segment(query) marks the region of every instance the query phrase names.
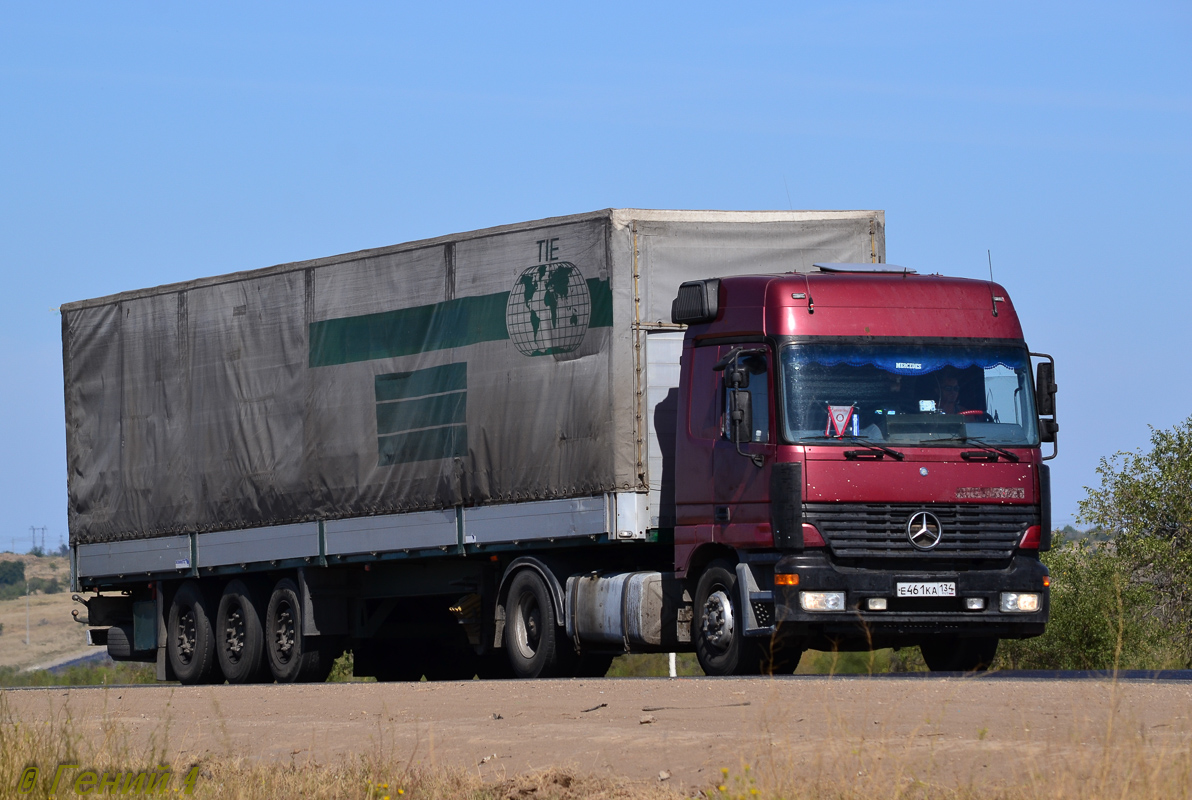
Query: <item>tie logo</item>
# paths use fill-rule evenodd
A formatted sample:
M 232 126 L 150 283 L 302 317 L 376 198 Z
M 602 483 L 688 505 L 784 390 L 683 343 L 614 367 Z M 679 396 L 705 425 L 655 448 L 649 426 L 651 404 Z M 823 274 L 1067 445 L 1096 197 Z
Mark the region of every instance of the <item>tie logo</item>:
M 942 537 L 942 529 L 938 518 L 932 513 L 925 511 L 920 511 L 913 514 L 907 522 L 907 538 L 911 545 L 917 549 L 926 551 L 932 549 L 938 545 Z

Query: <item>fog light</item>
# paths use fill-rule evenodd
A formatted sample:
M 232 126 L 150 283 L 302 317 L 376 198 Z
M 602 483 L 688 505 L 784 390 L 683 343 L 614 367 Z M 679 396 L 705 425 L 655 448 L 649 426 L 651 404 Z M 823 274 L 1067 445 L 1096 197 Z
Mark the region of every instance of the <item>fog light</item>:
M 1005 612 L 1018 612 L 1027 613 L 1039 611 L 1040 606 L 1040 595 L 1036 593 L 1002 593 L 1000 597 L 1000 611 Z
M 887 610 L 887 598 L 868 598 L 867 605 L 868 609 L 872 611 L 882 611 Z
M 808 611 L 839 611 L 844 610 L 845 598 L 845 592 L 800 592 L 800 603 L 803 610 Z
M 968 610 L 972 610 L 976 611 L 985 609 L 986 602 L 984 598 L 965 598 L 965 608 Z

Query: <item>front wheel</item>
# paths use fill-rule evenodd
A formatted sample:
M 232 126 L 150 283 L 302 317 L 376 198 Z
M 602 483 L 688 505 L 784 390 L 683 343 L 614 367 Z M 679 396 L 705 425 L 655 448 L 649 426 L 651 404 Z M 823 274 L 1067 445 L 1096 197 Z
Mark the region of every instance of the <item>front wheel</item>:
M 995 658 L 999 640 L 995 637 L 961 638 L 943 637 L 922 642 L 920 648 L 926 664 L 931 671 L 956 672 L 977 672 L 987 670 Z
M 557 624 L 549 589 L 542 577 L 532 570 L 527 569 L 520 572 L 512 579 L 506 602 L 506 618 L 504 632 L 505 647 L 511 668 L 515 676 L 521 678 L 560 677 L 568 668 L 569 644 Z
M 714 561 L 702 574 L 697 586 L 694 608 L 693 634 L 698 661 L 707 675 L 755 675 L 761 672 L 763 648 L 757 640 L 743 636 L 744 618 L 741 612 L 736 574 L 731 565 L 723 561 Z

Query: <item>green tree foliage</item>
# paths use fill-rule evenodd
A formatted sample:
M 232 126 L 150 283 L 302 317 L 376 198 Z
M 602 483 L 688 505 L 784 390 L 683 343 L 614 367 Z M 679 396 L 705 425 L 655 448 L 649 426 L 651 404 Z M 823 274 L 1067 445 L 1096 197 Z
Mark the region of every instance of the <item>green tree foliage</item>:
M 1098 471 L 1101 487 L 1087 489 L 1088 495 L 1080 504 L 1080 519 L 1112 533 L 1116 552 L 1128 570 L 1131 584 L 1150 587 L 1156 602 L 1153 614 L 1180 652 L 1180 659 L 1185 666 L 1192 666 L 1192 421 L 1191 417 L 1170 430 L 1152 430 L 1150 451 L 1122 452 L 1101 461 Z
M 24 582 L 25 578 L 25 564 L 21 561 L 0 561 L 0 585 L 9 585 Z
M 1153 669 L 1167 666 L 1171 658 L 1161 626 L 1155 616 L 1156 592 L 1149 584 L 1132 580 L 1131 571 L 1110 543 L 1096 542 L 1085 537 L 1066 541 L 1058 531 L 1055 546 L 1042 556 L 1052 575 L 1050 620 L 1044 635 L 1035 639 L 1003 641 L 999 647 L 997 667 L 1008 669 L 1076 669 L 1080 670 Z

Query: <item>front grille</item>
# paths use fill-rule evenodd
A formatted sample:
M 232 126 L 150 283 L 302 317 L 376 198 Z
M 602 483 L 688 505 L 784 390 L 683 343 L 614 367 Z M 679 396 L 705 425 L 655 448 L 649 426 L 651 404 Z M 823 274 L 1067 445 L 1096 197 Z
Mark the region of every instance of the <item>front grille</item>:
M 1010 558 L 1017 543 L 1028 526 L 1039 524 L 1039 515 L 1035 506 L 980 504 L 898 504 L 804 503 L 803 520 L 817 527 L 834 555 L 841 558 L 893 557 L 932 560 L 1005 560 Z M 908 539 L 906 529 L 911 515 L 922 510 L 931 512 L 940 520 L 942 538 L 935 548 L 925 551 L 914 548 Z

